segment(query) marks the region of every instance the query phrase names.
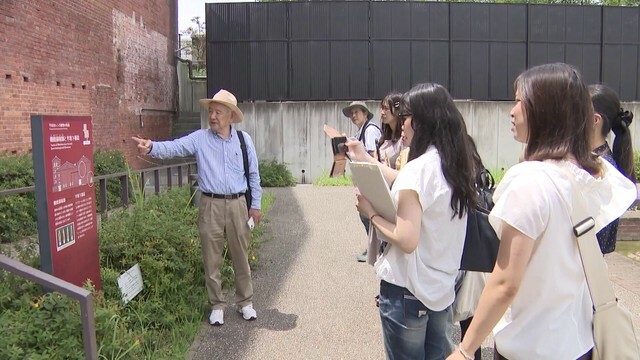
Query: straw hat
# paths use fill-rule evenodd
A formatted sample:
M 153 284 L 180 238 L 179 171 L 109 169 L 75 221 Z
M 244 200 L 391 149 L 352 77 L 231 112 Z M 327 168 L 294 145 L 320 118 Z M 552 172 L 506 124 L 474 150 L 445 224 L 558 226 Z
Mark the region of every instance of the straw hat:
M 201 105 L 208 106 L 212 103 L 218 103 L 226 106 L 230 108 L 236 115 L 236 116 L 233 122 L 238 123 L 242 121 L 244 117 L 242 112 L 237 106 L 237 100 L 235 96 L 227 90 L 221 89 L 210 99 L 200 99 L 199 101 Z
M 356 107 L 360 108 L 368 113 L 367 118 L 370 121 L 373 117 L 373 113 L 367 108 L 366 104 L 362 101 L 353 101 L 346 107 L 342 109 L 343 114 L 348 118 L 352 117 L 351 116 L 351 112 L 354 107 Z

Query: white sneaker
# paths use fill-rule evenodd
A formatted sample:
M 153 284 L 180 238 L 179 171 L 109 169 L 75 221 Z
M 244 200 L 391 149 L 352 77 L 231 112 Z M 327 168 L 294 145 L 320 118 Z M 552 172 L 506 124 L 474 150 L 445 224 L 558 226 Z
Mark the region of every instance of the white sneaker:
M 211 313 L 209 318 L 209 322 L 210 324 L 215 326 L 219 326 L 224 324 L 223 315 L 223 310 L 217 310 L 213 309 Z
M 244 307 L 242 307 L 239 311 L 242 315 L 244 319 L 248 321 L 257 319 L 257 314 L 252 305 L 253 304 L 249 304 Z

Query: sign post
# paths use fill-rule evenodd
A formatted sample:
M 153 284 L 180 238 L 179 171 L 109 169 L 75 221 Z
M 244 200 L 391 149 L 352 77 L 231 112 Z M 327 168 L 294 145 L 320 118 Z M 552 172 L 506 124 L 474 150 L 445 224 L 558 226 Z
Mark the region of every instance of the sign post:
M 98 246 L 96 204 L 93 177 L 94 172 L 92 127 L 91 116 L 64 116 L 32 115 L 31 120 L 35 185 L 41 267 L 43 271 L 81 287 L 89 279 L 99 291 L 101 285 Z

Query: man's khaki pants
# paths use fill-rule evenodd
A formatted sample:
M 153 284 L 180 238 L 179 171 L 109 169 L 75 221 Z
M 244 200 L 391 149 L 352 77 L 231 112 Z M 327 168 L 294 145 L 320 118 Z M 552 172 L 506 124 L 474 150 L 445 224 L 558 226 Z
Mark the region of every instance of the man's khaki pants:
M 210 305 L 215 310 L 224 309 L 226 302 L 223 297 L 221 285 L 221 276 L 220 271 L 224 246 L 224 234 L 226 229 L 228 250 L 231 256 L 235 275 L 236 301 L 237 306 L 243 307 L 252 303 L 253 291 L 251 277 L 251 272 L 248 261 L 248 248 L 251 235 L 247 222 L 248 218 L 248 211 L 245 197 L 234 199 L 219 199 L 203 196 L 200 198 L 198 223 L 203 253 L 205 274 L 205 283 Z

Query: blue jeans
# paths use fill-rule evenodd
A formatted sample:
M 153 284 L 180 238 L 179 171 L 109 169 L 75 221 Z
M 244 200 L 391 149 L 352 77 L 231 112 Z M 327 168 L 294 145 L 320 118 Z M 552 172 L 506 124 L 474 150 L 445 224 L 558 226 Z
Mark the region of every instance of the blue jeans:
M 429 309 L 406 289 L 381 280 L 380 289 L 380 310 L 385 350 L 388 360 L 394 360 L 405 359 L 409 360 L 434 359 L 444 359 L 451 354 L 454 348 L 452 339 L 453 331 L 453 315 L 450 306 L 441 311 L 433 311 Z

